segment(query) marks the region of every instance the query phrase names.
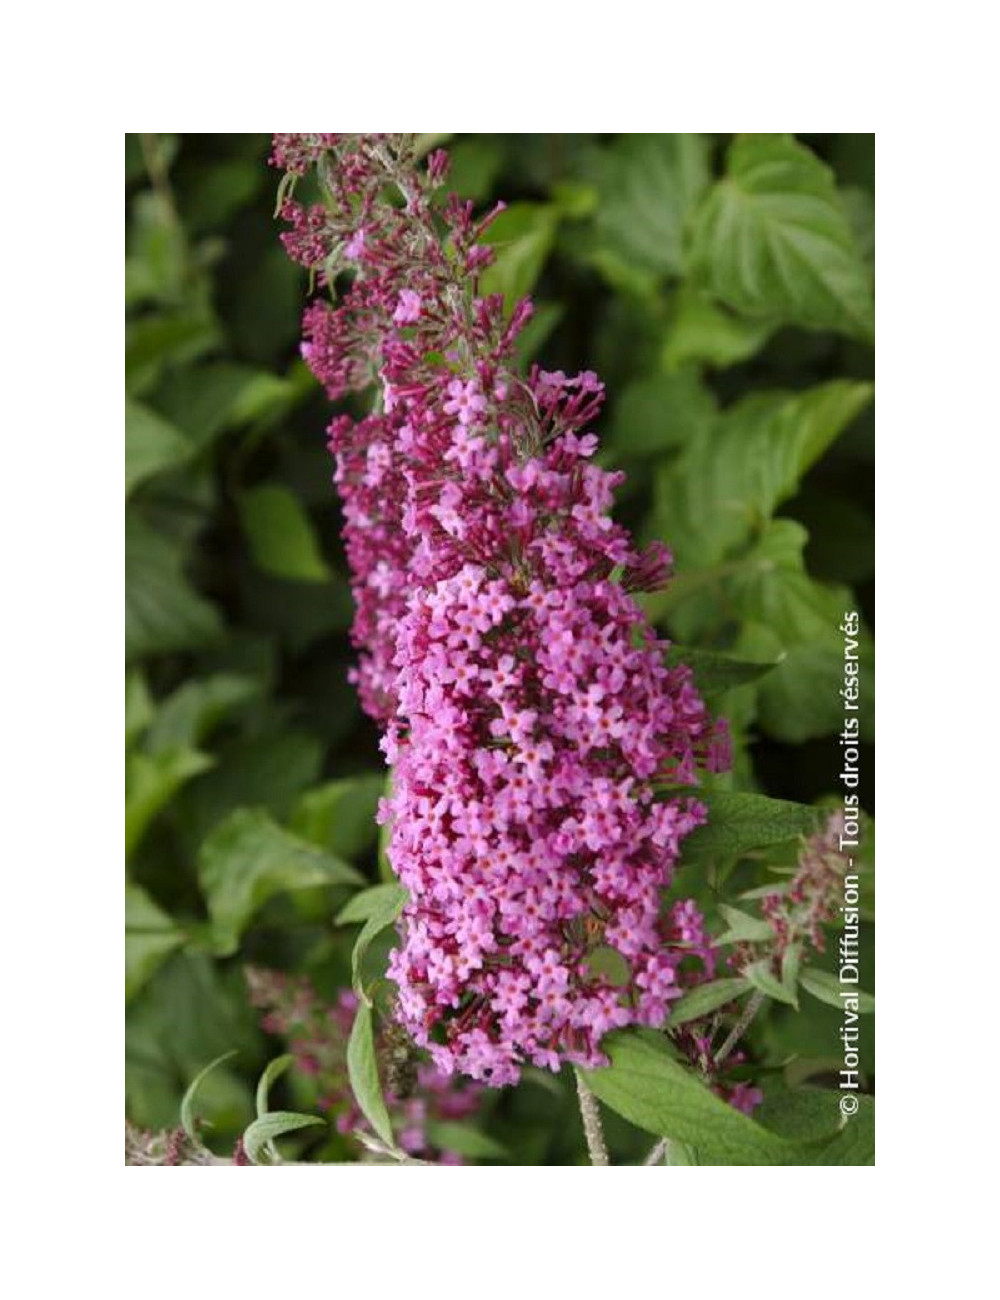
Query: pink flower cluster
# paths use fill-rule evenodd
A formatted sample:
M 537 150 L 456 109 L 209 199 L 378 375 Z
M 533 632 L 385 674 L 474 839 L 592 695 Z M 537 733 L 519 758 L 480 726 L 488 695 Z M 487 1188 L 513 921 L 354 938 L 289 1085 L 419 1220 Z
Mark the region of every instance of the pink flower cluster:
M 600 1038 L 612 1027 L 661 1024 L 681 990 L 694 919 L 690 904 L 660 907 L 684 836 L 705 819 L 704 807 L 688 795 L 663 796 L 660 787 L 695 786 L 699 763 L 718 768 L 727 762 L 726 732 L 710 719 L 685 667 L 665 667 L 664 650 L 631 593 L 663 585 L 671 559 L 661 545 L 640 552 L 609 512 L 620 477 L 593 464 L 596 438 L 585 430 L 600 410 L 604 387 L 594 374 L 514 373 L 512 344 L 532 309 L 525 299 L 506 320 L 501 298 L 476 296 L 476 278 L 493 254 L 478 241 L 487 224 L 453 196 L 442 209 L 433 198 L 447 164 L 439 153 L 417 170 L 406 136 L 343 137 L 318 159 L 327 201 L 308 214 L 287 199 L 288 248 L 329 284 L 347 269 L 354 281 L 336 307 L 318 303 L 307 311 L 305 356 L 333 398 L 377 382 L 382 409 L 358 425 L 342 416 L 331 427 L 358 613 L 353 632 L 363 656 L 358 679 L 366 707 L 385 724 L 384 751 L 394 767 L 394 793 L 381 812 L 392 821 L 391 862 L 410 896 L 391 966 L 402 1023 L 441 1068 L 499 1084 L 516 1081 L 520 1065 L 601 1064 Z M 297 162 L 314 145 L 284 143 L 282 153 Z
M 346 1048 L 358 1001 L 353 991 L 343 990 L 332 1005 L 319 999 L 308 979 L 249 966 L 245 972 L 252 1003 L 263 1011 L 262 1029 L 283 1039 L 294 1059 L 294 1069 L 315 1082 L 318 1108 L 333 1115 L 338 1132 L 347 1136 L 366 1124 L 354 1100 L 347 1077 Z M 433 1139 L 433 1123 L 467 1120 L 478 1111 L 482 1088 L 445 1074 L 429 1062 L 416 1060 L 411 1046 L 403 1069 L 397 1059 L 400 1049 L 384 1031 L 377 1045 L 387 1086 L 384 1094 L 398 1144 L 407 1153 L 442 1164 L 462 1164 L 462 1158 L 455 1150 L 437 1148 Z
M 742 970 L 750 963 L 764 959 L 770 962 L 775 976 L 780 978 L 783 961 L 790 950 L 804 951 L 808 946 L 817 952 L 824 952 L 826 944 L 823 926 L 837 917 L 837 907 L 843 897 L 843 880 L 848 861 L 840 846 L 845 833 L 844 814 L 839 810 L 829 815 L 822 827 L 803 841 L 795 874 L 786 885 L 764 895 L 761 901 L 761 911 L 772 932 L 772 937 L 762 942 L 737 945 L 730 959 L 730 965 Z

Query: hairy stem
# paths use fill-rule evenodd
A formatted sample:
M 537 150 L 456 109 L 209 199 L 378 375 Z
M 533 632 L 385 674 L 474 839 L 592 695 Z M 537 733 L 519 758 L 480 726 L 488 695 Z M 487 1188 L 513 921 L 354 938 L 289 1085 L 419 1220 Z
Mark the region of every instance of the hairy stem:
M 711 1068 L 713 1072 L 722 1064 L 734 1049 L 762 1006 L 766 995 L 755 989 L 738 1020 L 711 1061 Z M 663 1138 L 655 1144 L 643 1162 L 646 1167 L 663 1163 L 669 1144 L 669 1139 Z
M 713 1064 L 715 1068 L 721 1065 L 735 1047 L 753 1020 L 764 1001 L 766 995 L 756 989 L 748 1001 L 739 1019 L 725 1040 L 714 1058 Z
M 591 1164 L 595 1166 L 609 1166 L 609 1161 L 597 1100 L 584 1079 L 581 1072 L 578 1068 L 575 1072 L 580 1109 Z

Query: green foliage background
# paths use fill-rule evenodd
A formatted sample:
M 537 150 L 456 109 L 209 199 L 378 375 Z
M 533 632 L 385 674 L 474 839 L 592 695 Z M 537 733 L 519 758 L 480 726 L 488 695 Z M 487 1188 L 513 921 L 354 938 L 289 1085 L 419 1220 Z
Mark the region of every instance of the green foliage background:
M 331 919 L 361 883 L 384 875 L 372 813 L 385 781 L 376 738 L 347 682 L 351 609 L 324 433 L 330 407 L 296 354 L 306 276 L 285 258 L 273 213 L 277 174 L 266 166 L 266 136 L 126 136 L 126 429 L 127 1113 L 143 1127 L 174 1126 L 184 1089 L 209 1060 L 235 1047 L 239 1053 L 205 1079 L 199 1100 L 223 1146 L 252 1119 L 255 1079 L 279 1046 L 263 1037 L 246 1002 L 241 966 L 248 961 L 309 975 L 324 993 L 349 984 L 354 927 L 335 928 Z M 507 136 L 433 137 L 453 152 L 452 188 L 484 205 L 501 196 L 511 205 L 491 230 L 500 255 L 485 288 L 537 300 L 521 350 L 550 369 L 596 369 L 607 384 L 602 459 L 629 471 L 617 511 L 643 538 L 662 537 L 676 552 L 678 577 L 667 592 L 649 599 L 651 616 L 679 644 L 778 665 L 756 681 L 718 684 L 715 701 L 736 735 L 736 766 L 715 785 L 811 803 L 838 795 L 842 611 L 857 607 L 864 618 L 863 738 L 873 740 L 871 637 L 874 612 L 873 353 L 874 136 Z M 517 1164 L 575 1162 L 582 1151 L 570 1080 L 529 1076 L 521 1087 L 490 1096 L 487 1128 Z M 796 1081 L 837 1067 L 837 1011 L 807 997 L 797 1011 L 774 1003 L 749 1040 L 769 1102 Z M 769 880 L 768 870 L 794 859 L 793 842 L 769 855 L 692 854 L 677 887 L 709 904 Z M 612 1114 L 608 1132 L 616 1160 L 635 1160 L 649 1140 Z M 865 744 L 863 803 L 872 812 L 872 754 Z M 310 1104 L 289 1077 L 274 1086 L 290 1104 Z M 327 1159 L 344 1151 L 331 1134 L 312 1153 Z M 870 926 L 866 924 L 863 982 L 872 987 Z M 365 959 L 377 971 L 389 940 L 382 935 Z M 869 1029 L 861 1050 L 868 1079 L 874 1070 Z

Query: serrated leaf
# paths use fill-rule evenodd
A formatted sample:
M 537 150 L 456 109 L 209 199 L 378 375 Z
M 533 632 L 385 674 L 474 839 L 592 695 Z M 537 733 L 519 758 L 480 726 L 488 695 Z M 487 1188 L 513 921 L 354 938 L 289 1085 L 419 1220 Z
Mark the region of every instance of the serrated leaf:
M 155 531 L 131 510 L 126 510 L 125 550 L 126 605 L 125 609 L 126 655 L 131 659 L 155 653 L 166 653 L 203 647 L 217 640 L 223 628 L 216 609 L 195 592 L 183 573 L 183 550 L 174 541 Z
M 366 922 L 374 916 L 394 910 L 402 893 L 405 906 L 406 892 L 398 883 L 386 883 L 373 886 L 354 895 L 336 917 L 336 925 L 343 925 Z
M 352 954 L 352 981 L 355 991 L 365 1004 L 371 1003 L 362 983 L 361 972 L 363 959 L 373 939 L 398 919 L 408 900 L 408 894 L 403 886 L 396 884 L 382 887 L 384 890 L 372 904 L 372 908 L 364 925 L 356 940 Z
M 322 555 L 313 525 L 298 498 L 287 488 L 279 484 L 264 484 L 240 493 L 237 499 L 241 520 L 254 561 L 263 572 L 285 579 L 304 582 L 326 582 L 332 577 L 331 572 Z
M 259 1117 L 248 1127 L 243 1136 L 244 1149 L 250 1162 L 256 1166 L 268 1162 L 263 1158 L 268 1155 L 274 1140 L 278 1137 L 310 1127 L 324 1125 L 325 1121 L 320 1117 L 291 1112 L 275 1111 Z
M 799 982 L 804 989 L 817 999 L 842 1011 L 845 1006 L 845 998 L 857 998 L 857 1014 L 873 1014 L 875 1010 L 875 1000 L 874 996 L 849 984 L 842 984 L 835 975 L 814 967 L 804 967 L 799 973 Z
M 751 317 L 838 331 L 870 341 L 874 333 L 874 311 L 871 277 L 859 251 L 830 171 L 817 157 L 787 134 L 738 136 L 728 153 L 725 176 L 717 182 L 697 215 L 688 261 L 691 271 L 722 303 Z
M 358 1007 L 348 1043 L 347 1052 L 348 1074 L 355 1100 L 377 1135 L 390 1145 L 394 1145 L 392 1129 L 379 1078 L 375 1048 L 372 1009 L 366 1002 L 362 1001 Z
M 595 178 L 601 199 L 594 219 L 600 248 L 636 269 L 656 276 L 680 274 L 683 265 L 682 248 L 685 225 L 709 182 L 709 145 L 706 137 L 695 134 L 625 134 L 595 157 Z
M 180 1107 L 180 1117 L 181 1125 L 188 1137 L 193 1141 L 200 1142 L 194 1110 L 194 1103 L 200 1087 L 208 1075 L 224 1062 L 237 1055 L 236 1049 L 221 1054 L 201 1070 L 195 1077 L 185 1092 Z
M 136 752 L 130 753 L 126 759 L 125 854 L 130 855 L 143 836 L 150 822 L 169 802 L 186 781 L 210 767 L 213 762 L 211 757 L 198 751 L 186 749 L 171 749 L 155 755 Z
M 669 1028 L 674 1028 L 707 1015 L 730 1003 L 743 994 L 750 986 L 748 981 L 741 977 L 719 979 L 697 986 L 673 1003 L 667 1024 Z
M 126 499 L 140 483 L 163 470 L 182 464 L 192 453 L 192 445 L 182 432 L 146 405 L 126 397 L 125 402 L 125 493 Z
M 717 564 L 745 542 L 796 491 L 805 473 L 871 400 L 873 389 L 869 383 L 835 380 L 800 393 L 756 392 L 746 397 L 700 431 L 677 461 L 660 471 L 656 480 L 656 509 L 660 529 L 669 540 L 680 565 L 693 569 Z
M 275 895 L 292 890 L 326 885 L 363 883 L 363 878 L 348 864 L 322 851 L 279 827 L 264 811 L 240 808 L 213 830 L 198 854 L 198 874 L 210 916 L 217 953 L 224 956 L 236 951 L 243 931 L 263 904 Z
M 775 328 L 770 322 L 744 319 L 733 314 L 712 301 L 688 282 L 684 282 L 679 292 L 663 351 L 663 363 L 668 371 L 676 371 L 687 365 L 700 364 L 722 369 L 751 357 L 765 344 Z
M 731 859 L 753 850 L 765 848 L 809 833 L 815 828 L 817 817 L 816 810 L 808 806 L 755 794 L 736 793 L 723 791 L 699 792 L 698 798 L 708 806 L 708 824 L 696 830 L 683 841 L 682 860 L 686 863 Z
M 137 885 L 127 882 L 125 889 L 125 994 L 127 1003 L 135 996 L 168 956 L 185 942 L 185 935 L 170 916 L 154 903 L 147 893 Z
M 608 1068 L 583 1071 L 589 1086 L 600 1100 L 623 1117 L 651 1133 L 695 1146 L 703 1163 L 738 1165 L 800 1163 L 798 1148 L 764 1129 L 714 1095 L 693 1073 L 672 1058 L 657 1034 L 648 1031 L 626 1030 L 609 1034 L 601 1043 L 611 1062 Z

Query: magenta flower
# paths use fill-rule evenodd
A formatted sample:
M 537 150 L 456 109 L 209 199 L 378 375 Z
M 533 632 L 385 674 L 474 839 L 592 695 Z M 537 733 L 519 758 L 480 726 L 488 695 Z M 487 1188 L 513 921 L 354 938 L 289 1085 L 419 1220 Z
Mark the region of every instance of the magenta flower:
M 425 173 L 415 168 L 408 136 L 351 136 L 332 145 L 320 169 L 329 189 L 322 225 L 327 246 L 319 278 L 355 260 L 354 283 L 336 308 L 315 304 L 306 313 L 304 355 L 333 397 L 378 384 L 382 411 L 358 423 L 341 416 L 330 426 L 358 612 L 352 633 L 363 655 L 357 676 L 365 707 L 384 724 L 383 750 L 394 769 L 394 793 L 379 815 L 392 823 L 390 860 L 410 896 L 388 973 L 397 982 L 399 1019 L 440 1068 L 500 1084 L 516 1080 L 521 1065 L 602 1064 L 601 1037 L 628 1024 L 661 1025 L 685 981 L 685 958 L 707 946 L 693 911 L 661 915 L 661 892 L 670 882 L 683 838 L 706 817 L 693 795 L 661 796 L 660 786 L 696 785 L 698 765 L 725 760 L 725 736 L 708 715 L 686 668 L 665 666 L 664 650 L 632 594 L 664 583 L 670 556 L 659 544 L 640 552 L 609 512 L 621 477 L 591 463 L 597 439 L 584 431 L 600 410 L 604 387 L 591 371 L 572 377 L 534 367 L 525 381 L 511 369 L 512 344 L 532 312 L 527 299 L 505 320 L 501 298 L 476 296 L 474 279 L 493 254 L 477 241 L 489 222 L 453 196 L 442 211 L 431 206 L 445 164 L 434 154 Z M 391 185 L 404 200 L 400 208 L 385 198 Z

